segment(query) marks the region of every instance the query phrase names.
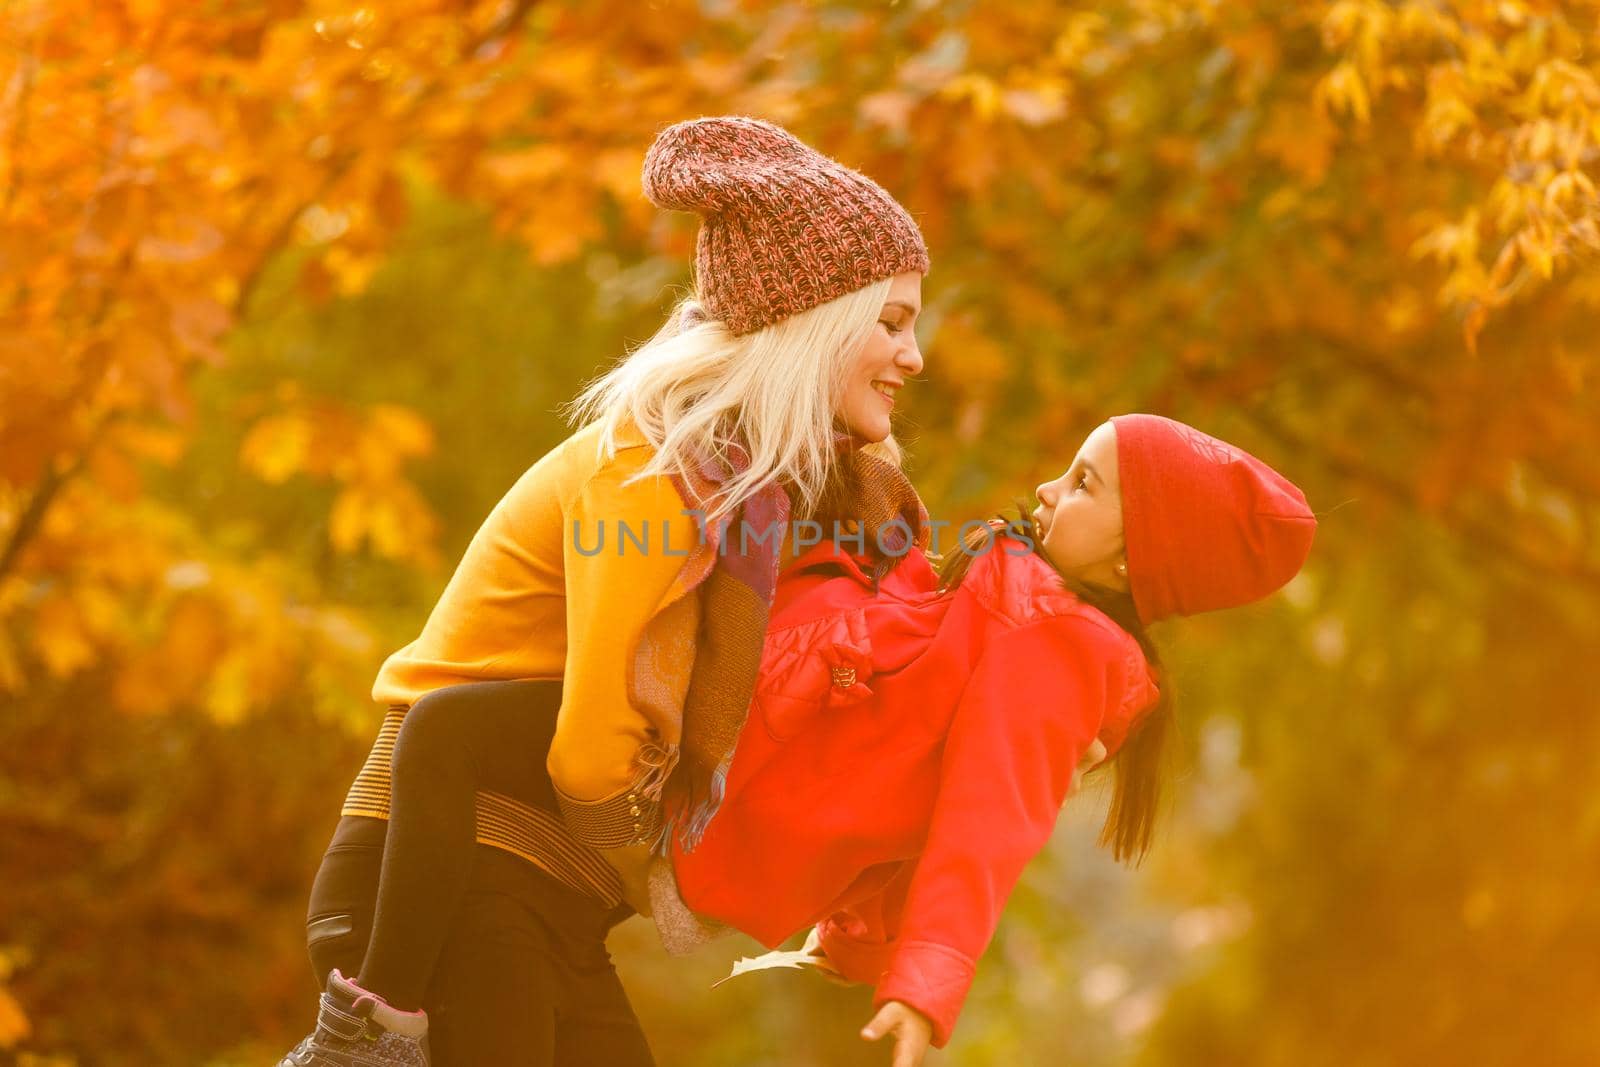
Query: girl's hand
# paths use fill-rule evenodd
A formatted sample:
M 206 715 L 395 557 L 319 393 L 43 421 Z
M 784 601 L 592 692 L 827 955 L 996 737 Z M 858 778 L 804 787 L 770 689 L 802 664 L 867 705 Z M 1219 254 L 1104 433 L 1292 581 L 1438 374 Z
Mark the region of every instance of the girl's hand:
M 820 963 L 816 969 L 828 981 L 836 985 L 847 987 L 857 984 L 844 977 L 827 957 L 825 950 L 821 947 L 818 927 L 813 926 L 801 950 L 819 959 Z
M 885 1034 L 893 1032 L 896 1040 L 892 1067 L 920 1067 L 931 1041 L 931 1023 L 924 1015 L 902 1002 L 889 1000 L 877 1013 L 861 1032 L 864 1039 L 875 1041 Z
M 1069 796 L 1078 792 L 1084 775 L 1106 758 L 1107 750 L 1104 744 L 1097 737 L 1083 754 L 1073 773 L 1068 790 Z

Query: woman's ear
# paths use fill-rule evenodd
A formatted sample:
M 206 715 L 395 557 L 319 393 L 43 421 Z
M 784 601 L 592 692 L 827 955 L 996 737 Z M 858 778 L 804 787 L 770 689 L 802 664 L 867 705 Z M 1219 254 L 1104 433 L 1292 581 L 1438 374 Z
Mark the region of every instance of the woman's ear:
M 1114 565 L 1113 570 L 1117 580 L 1119 591 L 1126 593 L 1130 591 L 1130 585 L 1128 577 L 1128 567 L 1126 559 L 1124 557 Z

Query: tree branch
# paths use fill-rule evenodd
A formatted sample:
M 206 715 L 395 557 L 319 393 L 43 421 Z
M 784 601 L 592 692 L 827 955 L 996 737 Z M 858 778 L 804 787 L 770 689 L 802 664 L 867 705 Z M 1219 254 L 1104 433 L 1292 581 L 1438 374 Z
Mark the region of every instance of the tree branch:
M 8 148 L 8 174 L 3 199 L 0 199 L 0 215 L 8 213 L 21 182 L 21 154 L 28 124 L 29 110 L 38 63 L 33 41 L 28 48 L 20 52 L 19 67 L 12 84 L 21 83 L 16 91 L 14 105 L 17 114 Z

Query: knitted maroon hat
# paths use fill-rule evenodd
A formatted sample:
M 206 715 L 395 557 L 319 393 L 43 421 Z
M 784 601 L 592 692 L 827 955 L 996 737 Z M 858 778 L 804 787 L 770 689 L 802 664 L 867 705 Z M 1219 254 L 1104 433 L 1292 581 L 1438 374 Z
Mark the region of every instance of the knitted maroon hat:
M 899 273 L 928 271 L 929 259 L 920 231 L 905 209 L 873 181 L 806 146 L 782 128 L 755 118 L 728 116 L 681 121 L 660 132 L 644 159 L 642 178 L 645 195 L 660 208 L 698 212 L 702 217 L 696 252 L 697 287 L 705 310 L 740 336 Z
M 1156 415 L 1130 414 L 1111 418 L 1116 434 L 1120 486 L 1130 586 L 1139 617 L 1146 625 L 1172 615 L 1189 615 L 1241 605 L 1266 597 L 1287 583 L 1301 569 L 1311 546 L 1317 522 L 1301 490 L 1266 464 L 1235 447 L 1183 423 Z

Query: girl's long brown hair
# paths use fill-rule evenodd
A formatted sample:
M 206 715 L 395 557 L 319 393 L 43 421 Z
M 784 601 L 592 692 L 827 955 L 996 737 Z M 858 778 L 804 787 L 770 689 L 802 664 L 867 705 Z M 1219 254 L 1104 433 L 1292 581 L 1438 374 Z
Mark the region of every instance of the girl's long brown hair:
M 1158 651 L 1139 620 L 1131 594 L 1085 583 L 1060 575 L 1067 589 L 1111 618 L 1138 642 L 1156 677 L 1159 694 L 1158 702 L 1140 721 L 1111 760 L 1116 773 L 1115 795 L 1097 843 L 1111 846 L 1115 860 L 1141 862 L 1153 839 L 1164 773 L 1163 756 L 1167 735 L 1173 721 L 1173 699 Z M 985 539 L 994 535 L 994 530 L 975 529 L 967 536 L 963 547 L 942 556 L 936 564 L 940 587 L 949 591 L 960 584 L 975 557 L 982 554 Z M 1018 517 L 995 516 L 1009 530 L 1025 536 L 1037 546 L 1041 539 L 1025 502 L 1017 500 Z

